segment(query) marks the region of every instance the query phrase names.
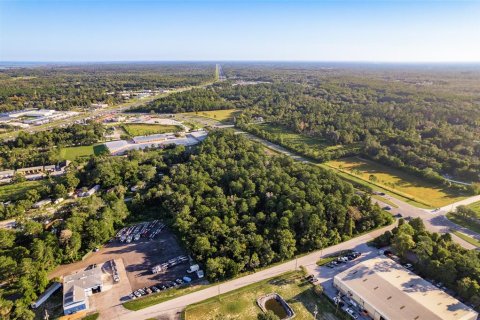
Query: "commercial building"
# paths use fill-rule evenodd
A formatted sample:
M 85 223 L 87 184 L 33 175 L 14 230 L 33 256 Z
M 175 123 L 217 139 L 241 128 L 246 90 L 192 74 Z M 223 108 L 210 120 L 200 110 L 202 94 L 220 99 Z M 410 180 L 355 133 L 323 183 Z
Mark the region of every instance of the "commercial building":
M 39 125 L 51 122 L 51 121 L 58 120 L 78 115 L 78 112 L 70 111 L 59 111 L 48 109 L 27 109 L 29 110 L 16 111 L 4 113 L 0 113 L 0 123 L 5 123 L 14 126 L 25 128 L 29 127 L 31 125 Z
M 414 320 L 477 320 L 477 313 L 459 301 L 389 258 L 383 256 L 362 262 L 334 277 L 334 286 L 362 309 L 372 318 L 376 320 L 399 320 L 403 319 Z
M 80 311 L 89 309 L 89 303 L 88 296 L 94 293 L 102 291 L 103 287 L 101 268 L 95 267 L 88 270 L 81 271 L 64 277 L 63 284 L 63 304 L 64 314 L 67 315 Z
M 177 136 L 171 133 L 165 134 L 158 134 L 146 136 L 140 136 L 132 138 L 132 141 L 120 140 L 104 143 L 111 155 L 120 155 L 130 150 L 139 150 L 147 148 L 157 148 L 169 145 L 180 145 L 189 146 L 197 144 L 205 139 L 208 134 L 206 131 L 201 130 L 199 131 L 194 131 L 189 133 L 184 136 Z

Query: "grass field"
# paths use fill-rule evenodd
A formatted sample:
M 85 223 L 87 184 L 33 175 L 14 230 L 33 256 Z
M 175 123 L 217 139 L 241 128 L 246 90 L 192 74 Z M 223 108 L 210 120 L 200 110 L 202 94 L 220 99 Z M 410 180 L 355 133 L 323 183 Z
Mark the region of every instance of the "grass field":
M 102 144 L 95 144 L 97 145 L 84 146 L 70 147 L 62 148 L 60 151 L 60 157 L 65 160 L 75 160 L 76 158 L 83 157 L 88 157 L 91 155 L 98 155 L 102 153 L 107 151 L 106 147 Z
M 176 288 L 163 291 L 140 298 L 133 300 L 127 301 L 122 305 L 127 309 L 135 311 L 157 304 L 180 296 L 202 289 L 206 288 L 210 285 L 194 285 L 196 286 L 191 286 L 180 288 Z
M 458 231 L 453 230 L 450 232 L 454 234 L 457 236 L 467 242 L 475 246 L 480 247 L 480 241 L 477 240 L 463 233 Z
M 403 197 L 425 205 L 431 207 L 441 207 L 465 198 L 465 197 L 446 188 L 440 185 L 435 185 L 418 178 L 414 176 L 378 163 L 356 157 L 352 157 L 326 162 L 327 166 L 338 170 L 344 173 L 362 180 L 370 184 L 378 186 Z
M 394 208 L 398 208 L 398 205 L 397 205 L 391 201 L 386 198 L 379 195 L 373 194 L 372 197 L 373 198 L 383 202 L 384 203 Z
M 256 300 L 259 297 L 274 292 L 280 294 L 294 310 L 296 314 L 296 319 L 314 319 L 313 313 L 316 305 L 321 316 L 327 319 L 337 319 L 332 315 L 335 311 L 330 303 L 326 299 L 315 294 L 313 287 L 309 282 L 304 279 L 301 272 L 291 272 L 281 276 L 265 280 L 219 296 L 194 305 L 188 306 L 184 313 L 184 320 L 195 320 L 224 319 L 247 320 L 256 319 L 261 310 L 257 305 Z
M 480 217 L 480 202 L 476 202 L 474 203 L 473 203 L 469 205 L 468 204 L 468 208 L 469 208 L 475 211 L 477 215 L 477 217 Z
M 139 136 L 157 134 L 177 132 L 181 131 L 182 129 L 181 127 L 173 125 L 148 124 L 132 124 L 123 124 L 122 127 L 130 136 Z
M 8 201 L 12 201 L 17 199 L 27 192 L 27 191 L 31 189 L 35 189 L 42 186 L 46 184 L 46 180 L 40 180 L 38 181 L 28 181 L 0 186 L 0 201 L 3 202 Z
M 285 144 L 294 147 L 299 147 L 303 145 L 307 146 L 311 148 L 320 148 L 323 150 L 332 151 L 343 147 L 341 145 L 333 146 L 329 145 L 324 139 L 310 137 L 308 136 L 293 132 L 284 127 L 277 125 L 273 125 L 266 123 L 264 124 L 257 125 L 257 127 L 269 133 L 277 135 L 281 137 Z
M 233 117 L 241 112 L 241 111 L 234 109 L 229 109 L 225 110 L 220 110 L 206 111 L 190 112 L 184 113 L 182 114 L 189 115 L 193 115 L 213 119 L 220 121 L 227 122 L 233 120 Z

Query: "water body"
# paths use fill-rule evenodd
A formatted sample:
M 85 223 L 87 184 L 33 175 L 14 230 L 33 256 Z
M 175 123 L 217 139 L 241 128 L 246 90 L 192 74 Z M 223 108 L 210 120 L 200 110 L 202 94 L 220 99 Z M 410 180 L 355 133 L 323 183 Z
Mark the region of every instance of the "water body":
M 271 298 L 265 302 L 265 309 L 272 311 L 281 319 L 283 319 L 287 317 L 288 316 L 286 311 L 282 304 L 274 298 Z

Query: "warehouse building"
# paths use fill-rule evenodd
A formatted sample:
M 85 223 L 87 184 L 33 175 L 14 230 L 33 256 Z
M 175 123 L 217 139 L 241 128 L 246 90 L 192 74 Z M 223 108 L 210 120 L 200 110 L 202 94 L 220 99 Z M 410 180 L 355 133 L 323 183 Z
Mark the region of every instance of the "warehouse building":
M 89 303 L 88 296 L 94 293 L 101 292 L 103 287 L 101 267 L 95 267 L 88 270 L 81 271 L 64 277 L 63 284 L 63 307 L 65 316 L 81 311 L 89 309 Z
M 417 320 L 477 320 L 477 313 L 459 301 L 389 258 L 383 256 L 362 262 L 334 277 L 334 286 L 352 300 L 372 318 L 376 320 L 398 320 L 402 319 Z
M 208 134 L 208 132 L 201 130 L 193 131 L 183 135 L 176 135 L 172 133 L 133 137 L 131 141 L 121 140 L 106 142 L 105 145 L 111 155 L 120 155 L 130 150 L 140 150 L 148 148 L 158 148 L 170 145 L 179 145 L 190 146 L 198 144 L 206 138 Z

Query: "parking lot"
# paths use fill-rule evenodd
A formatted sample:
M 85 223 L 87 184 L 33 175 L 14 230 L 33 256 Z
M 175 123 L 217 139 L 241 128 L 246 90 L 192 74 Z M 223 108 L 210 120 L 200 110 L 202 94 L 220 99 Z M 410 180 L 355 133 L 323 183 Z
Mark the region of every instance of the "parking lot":
M 351 252 L 355 251 L 359 253 L 360 255 L 352 259 L 348 259 L 346 253 L 339 255 L 340 260 L 335 260 L 338 262 L 334 265 L 312 266 L 306 266 L 309 273 L 314 275 L 319 280 L 314 282 L 323 286 L 325 294 L 332 300 L 336 299 L 338 296 L 338 290 L 333 285 L 333 280 L 334 276 L 352 267 L 362 261 L 378 256 L 378 250 L 365 244 L 362 244 L 356 247 L 351 248 Z M 344 296 L 340 296 L 341 301 L 340 305 L 343 311 L 348 312 L 348 308 L 354 316 L 350 317 L 360 320 L 369 320 L 370 318 L 362 315 L 362 310 L 353 302 L 349 298 Z
M 49 276 L 51 278 L 58 277 L 69 274 L 77 270 L 93 264 L 102 264 L 108 260 L 117 259 L 121 259 L 125 267 L 126 273 L 132 289 L 135 290 L 157 284 L 166 281 L 174 281 L 178 278 L 184 276 L 189 266 L 189 260 L 183 263 L 169 269 L 167 272 L 154 274 L 151 272 L 151 268 L 156 265 L 163 263 L 173 258 L 186 255 L 186 253 L 180 245 L 175 235 L 166 228 L 164 228 L 152 239 L 145 237 L 141 237 L 136 241 L 132 239 L 130 243 L 122 242 L 116 238 L 106 245 L 90 255 L 82 261 L 57 267 Z

